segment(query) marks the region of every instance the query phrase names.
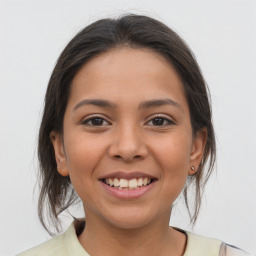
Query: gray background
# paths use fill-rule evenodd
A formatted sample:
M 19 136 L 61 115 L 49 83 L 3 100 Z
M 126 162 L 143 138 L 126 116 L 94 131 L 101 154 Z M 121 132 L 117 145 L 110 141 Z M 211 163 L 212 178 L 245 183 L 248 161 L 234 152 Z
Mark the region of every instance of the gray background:
M 204 0 L 200 1 L 170 0 L 128 0 L 89 1 L 75 0 L 46 0 L 42 1 L 28 0 L 0 0 L 0 153 L 1 174 L 0 185 L 0 219 L 1 223 L 0 236 L 0 255 L 9 256 L 42 242 L 49 238 L 39 223 L 36 210 L 37 196 L 37 189 L 34 190 L 37 166 L 36 153 L 36 139 L 42 108 L 44 95 L 49 77 L 58 56 L 65 45 L 80 29 L 99 18 L 116 16 L 128 11 L 152 16 L 164 22 L 178 32 L 189 44 L 196 56 L 212 93 L 213 111 L 218 147 L 217 174 L 213 175 L 206 189 L 202 210 L 194 231 L 200 234 L 221 239 L 229 243 L 234 244 L 250 252 L 256 252 L 256 190 L 255 186 L 256 174 L 256 114 L 256 78 L 256 0 L 220 0 L 216 1 Z M 174 211 L 170 224 L 191 230 L 183 207 L 179 203 Z M 71 221 L 69 217 L 63 217 L 66 225 Z

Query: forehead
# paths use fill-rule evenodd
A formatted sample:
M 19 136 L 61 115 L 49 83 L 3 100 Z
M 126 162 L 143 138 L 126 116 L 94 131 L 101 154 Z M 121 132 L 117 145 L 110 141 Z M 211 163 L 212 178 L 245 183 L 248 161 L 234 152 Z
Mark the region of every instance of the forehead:
M 83 66 L 75 76 L 72 83 L 71 88 L 70 100 L 79 101 L 86 97 L 87 98 L 93 97 L 94 98 L 110 98 L 119 101 L 123 100 L 132 102 L 134 100 L 149 100 L 153 98 L 164 98 L 168 97 L 173 98 L 181 104 L 183 105 L 187 105 L 186 99 L 184 93 L 183 85 L 173 66 L 161 55 L 148 49 L 117 48 L 95 57 Z

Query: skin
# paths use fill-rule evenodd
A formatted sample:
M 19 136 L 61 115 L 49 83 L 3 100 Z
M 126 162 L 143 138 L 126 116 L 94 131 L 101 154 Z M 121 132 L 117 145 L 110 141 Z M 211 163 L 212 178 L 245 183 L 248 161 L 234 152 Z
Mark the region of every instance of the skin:
M 183 189 L 188 175 L 194 175 L 201 160 L 206 140 L 206 133 L 205 129 L 192 135 L 189 110 L 182 83 L 172 66 L 159 54 L 146 49 L 119 48 L 110 51 L 94 58 L 84 65 L 74 78 L 63 122 L 63 135 L 53 131 L 51 137 L 55 151 L 59 174 L 65 176 L 69 175 L 72 183 L 83 204 L 86 217 L 86 228 L 79 237 L 80 243 L 90 255 L 183 255 L 186 244 L 186 234 L 169 227 L 169 222 L 172 204 Z M 121 199 L 106 193 L 99 178 L 119 170 L 127 173 L 138 171 L 157 178 L 152 189 L 142 196 L 134 199 Z M 84 100 L 97 99 L 109 101 L 112 106 L 100 106 L 93 104 L 85 104 Z M 145 106 L 146 101 L 171 99 L 174 103 L 168 104 Z M 191 166 L 195 166 L 195 171 L 191 170 Z

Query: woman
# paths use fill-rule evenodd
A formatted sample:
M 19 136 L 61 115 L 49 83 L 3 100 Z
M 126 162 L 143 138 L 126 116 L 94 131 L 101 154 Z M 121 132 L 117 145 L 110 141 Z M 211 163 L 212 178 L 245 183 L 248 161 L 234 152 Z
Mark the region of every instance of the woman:
M 76 201 L 78 197 L 82 200 L 86 220 L 75 220 L 65 233 L 20 255 L 164 255 L 204 256 L 231 255 L 248 255 L 240 250 L 227 245 L 219 240 L 206 238 L 176 228 L 168 227 L 173 203 L 182 191 L 193 224 L 196 220 L 199 212 L 203 189 L 212 171 L 215 160 L 215 140 L 206 85 L 199 68 L 191 52 L 179 36 L 168 27 L 149 17 L 134 15 L 127 15 L 117 19 L 104 19 L 91 24 L 75 36 L 61 54 L 50 79 L 46 95 L 44 112 L 40 129 L 38 152 L 41 171 L 42 185 L 39 202 L 39 215 L 42 223 L 47 230 L 42 208 L 48 203 L 48 212 L 58 230 L 58 215 Z M 195 199 L 193 212 L 189 209 L 188 190 L 189 185 L 195 185 Z

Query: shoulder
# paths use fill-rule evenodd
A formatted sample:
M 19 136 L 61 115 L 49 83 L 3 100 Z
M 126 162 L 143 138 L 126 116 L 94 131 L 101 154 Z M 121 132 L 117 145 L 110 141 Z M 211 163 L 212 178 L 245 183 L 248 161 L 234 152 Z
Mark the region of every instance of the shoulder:
M 223 243 L 222 244 L 222 245 L 220 249 L 220 253 L 219 256 L 253 256 L 253 255 L 246 252 L 234 246 Z
M 205 237 L 194 233 L 188 232 L 186 230 L 187 240 L 187 244 L 184 256 L 206 256 L 204 255 L 211 256 L 254 256 L 252 255 L 247 253 L 236 247 L 229 245 L 226 244 L 222 241 L 217 239 Z
M 55 237 L 46 242 L 39 245 L 21 253 L 16 256 L 64 256 L 73 255 L 88 256 L 88 255 L 79 242 L 78 238 L 77 237 L 75 227 L 73 222 L 64 234 Z
M 63 241 L 63 235 L 61 235 L 53 238 L 48 241 L 45 242 L 26 251 L 19 254 L 17 255 L 20 256 L 39 256 L 43 255 L 46 256 L 57 255 L 55 256 L 62 255 L 66 255 L 65 249 Z
M 205 237 L 194 233 L 188 232 L 186 230 L 187 239 L 187 243 L 186 250 L 184 256 L 206 256 L 204 255 L 211 256 L 218 256 L 219 254 L 220 248 L 222 244 L 222 241 L 217 239 Z

